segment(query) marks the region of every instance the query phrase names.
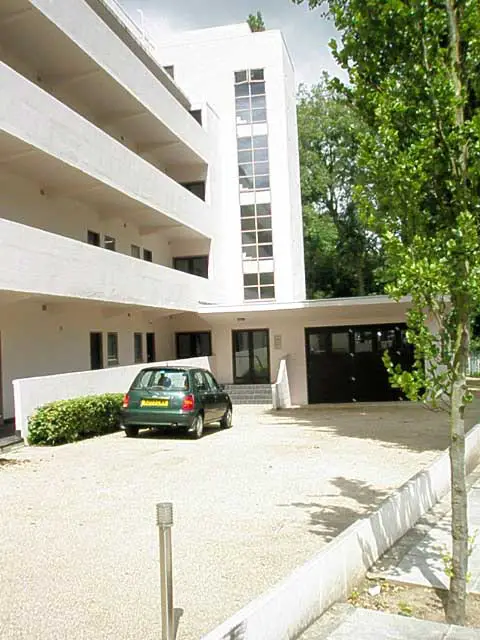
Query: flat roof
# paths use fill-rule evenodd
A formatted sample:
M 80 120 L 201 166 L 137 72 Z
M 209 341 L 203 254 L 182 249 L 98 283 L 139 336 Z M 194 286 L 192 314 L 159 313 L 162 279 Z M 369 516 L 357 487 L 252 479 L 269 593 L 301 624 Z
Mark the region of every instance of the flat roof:
M 260 312 L 270 312 L 290 310 L 294 311 L 299 310 L 320 309 L 332 307 L 367 306 L 382 304 L 404 304 L 411 301 L 411 297 L 405 297 L 397 302 L 386 295 L 374 295 L 370 296 L 347 297 L 341 298 L 326 298 L 293 302 L 277 302 L 269 301 L 247 302 L 242 304 L 230 305 L 222 305 L 218 304 L 212 305 L 201 303 L 196 313 L 205 314 L 237 313 Z

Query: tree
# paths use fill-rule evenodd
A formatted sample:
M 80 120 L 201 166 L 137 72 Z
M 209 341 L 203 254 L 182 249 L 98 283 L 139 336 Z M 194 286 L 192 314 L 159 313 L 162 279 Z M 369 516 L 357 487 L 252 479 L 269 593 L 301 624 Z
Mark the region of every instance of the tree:
M 249 14 L 248 19 L 247 17 L 247 22 L 252 32 L 261 32 L 266 30 L 266 29 L 262 14 L 259 10 L 256 14 Z
M 356 113 L 345 98 L 330 82 L 328 76 L 324 74 L 322 81 L 309 89 L 301 86 L 297 106 L 303 213 L 307 293 L 309 298 L 362 295 L 380 291 L 374 274 L 380 263 L 379 247 L 375 236 L 367 231 L 359 216 L 353 197 L 353 191 L 359 179 L 359 168 L 356 156 L 359 142 L 360 126 Z
M 459 624 L 465 623 L 466 580 L 468 557 L 467 496 L 465 479 L 465 437 L 464 410 L 469 398 L 466 383 L 466 372 L 469 349 L 469 329 L 480 300 L 479 201 L 480 183 L 480 4 L 477 0 L 308 0 L 311 7 L 325 6 L 341 34 L 341 48 L 332 42 L 337 61 L 349 72 L 350 84 L 344 91 L 366 127 L 359 146 L 359 161 L 365 177 L 356 192 L 357 202 L 373 230 L 381 236 L 385 253 L 389 295 L 397 299 L 406 293 L 412 296 L 412 306 L 408 316 L 408 338 L 415 346 L 415 368 L 411 373 L 401 372 L 390 365 L 393 382 L 404 389 L 410 398 L 419 398 L 438 406 L 446 399 L 450 416 L 450 451 L 452 494 L 452 571 L 447 607 L 447 621 Z M 435 320 L 437 331 L 431 331 L 431 320 Z

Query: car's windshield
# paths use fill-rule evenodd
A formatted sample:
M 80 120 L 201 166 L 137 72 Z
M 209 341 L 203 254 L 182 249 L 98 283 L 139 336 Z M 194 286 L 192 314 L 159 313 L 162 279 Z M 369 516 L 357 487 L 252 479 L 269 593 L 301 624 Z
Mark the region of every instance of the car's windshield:
M 133 383 L 132 388 L 142 388 L 152 390 L 158 389 L 164 391 L 184 391 L 189 389 L 188 376 L 187 372 L 166 369 L 142 370 Z

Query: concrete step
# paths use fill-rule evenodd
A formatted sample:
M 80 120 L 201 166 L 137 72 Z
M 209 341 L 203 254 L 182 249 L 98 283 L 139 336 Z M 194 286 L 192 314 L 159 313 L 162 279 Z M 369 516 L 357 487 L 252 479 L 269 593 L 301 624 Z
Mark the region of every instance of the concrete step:
M 229 394 L 232 400 L 233 404 L 246 404 L 271 405 L 272 403 L 271 384 L 256 385 L 252 384 L 243 385 L 225 384 L 225 389 Z
M 0 452 L 4 453 L 15 448 L 20 447 L 24 445 L 23 439 L 17 434 L 16 434 L 0 438 Z

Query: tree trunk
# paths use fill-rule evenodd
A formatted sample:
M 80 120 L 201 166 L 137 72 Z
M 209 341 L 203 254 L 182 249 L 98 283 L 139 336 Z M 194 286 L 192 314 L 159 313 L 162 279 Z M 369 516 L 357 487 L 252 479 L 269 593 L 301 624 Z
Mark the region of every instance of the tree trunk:
M 450 578 L 450 587 L 447 605 L 447 622 L 459 625 L 465 625 L 466 605 L 466 590 L 468 563 L 468 531 L 467 508 L 466 472 L 465 463 L 465 427 L 464 418 L 466 383 L 466 371 L 469 347 L 469 334 L 468 313 L 460 318 L 457 329 L 455 377 L 452 386 L 450 425 L 451 500 L 452 514 L 452 574 Z

